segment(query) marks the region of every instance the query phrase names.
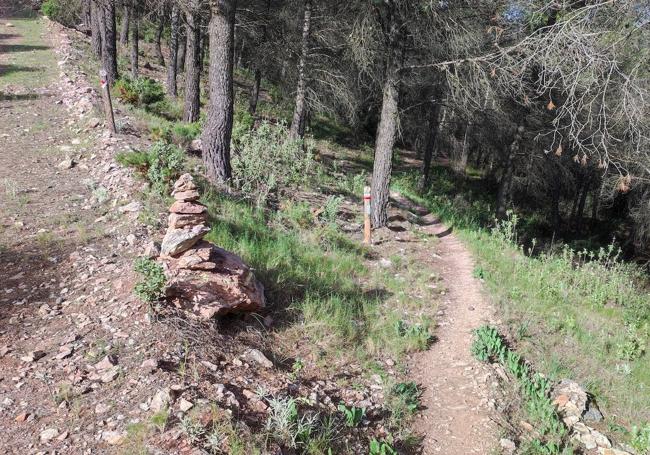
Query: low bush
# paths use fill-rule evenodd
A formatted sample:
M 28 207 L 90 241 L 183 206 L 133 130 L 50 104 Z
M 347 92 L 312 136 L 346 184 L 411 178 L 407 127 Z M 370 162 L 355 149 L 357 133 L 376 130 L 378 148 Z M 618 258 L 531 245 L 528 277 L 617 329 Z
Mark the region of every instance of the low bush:
M 58 22 L 66 26 L 71 27 L 75 26 L 79 21 L 78 13 L 81 9 L 80 0 L 44 0 L 41 6 L 41 12 L 50 19 Z
M 260 205 L 267 201 L 273 195 L 277 196 L 295 186 L 305 187 L 310 185 L 317 165 L 313 158 L 311 150 L 303 148 L 303 141 L 289 138 L 288 129 L 283 125 L 274 125 L 264 121 L 258 128 L 247 131 L 233 142 L 235 146 L 232 158 L 233 176 L 233 185 Z
M 125 152 L 120 153 L 116 156 L 116 160 L 122 165 L 132 167 L 146 177 L 155 192 L 161 195 L 165 195 L 168 193 L 172 183 L 181 175 L 184 169 L 186 161 L 186 157 L 182 150 L 172 144 L 169 144 L 163 141 L 158 141 L 152 145 L 148 152 L 141 151 Z
M 116 81 L 113 89 L 117 97 L 124 102 L 139 107 L 144 107 L 155 106 L 165 100 L 165 95 L 163 86 L 158 82 L 150 78 L 143 77 L 136 79 L 122 78 Z
M 154 303 L 163 297 L 166 280 L 162 266 L 153 260 L 146 258 L 138 258 L 135 263 L 134 269 L 140 276 L 140 281 L 135 285 L 134 292 L 138 298 L 149 303 Z

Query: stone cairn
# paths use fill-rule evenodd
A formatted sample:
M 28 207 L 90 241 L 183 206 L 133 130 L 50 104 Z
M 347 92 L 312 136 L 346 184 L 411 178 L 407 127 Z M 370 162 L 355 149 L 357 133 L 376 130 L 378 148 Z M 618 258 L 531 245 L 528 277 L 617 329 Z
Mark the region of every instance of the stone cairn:
M 161 246 L 160 261 L 163 265 L 167 279 L 166 296 L 175 306 L 203 319 L 207 319 L 229 313 L 255 312 L 265 308 L 264 288 L 241 258 L 202 239 L 211 230 L 206 226 L 207 218 L 207 208 L 198 202 L 200 195 L 191 175 L 184 173 L 174 185 L 172 195 L 175 201 L 169 210 L 168 228 Z

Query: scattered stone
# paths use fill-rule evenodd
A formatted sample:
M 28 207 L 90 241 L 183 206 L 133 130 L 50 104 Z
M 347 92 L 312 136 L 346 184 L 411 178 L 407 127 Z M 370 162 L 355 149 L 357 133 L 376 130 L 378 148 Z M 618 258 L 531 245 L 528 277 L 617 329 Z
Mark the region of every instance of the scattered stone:
M 181 399 L 179 403 L 179 408 L 182 412 L 186 412 L 190 410 L 194 405 L 193 403 L 187 400 L 183 399 Z
M 32 351 L 21 357 L 21 360 L 25 362 L 33 362 L 37 361 L 42 358 L 45 357 L 46 353 L 42 351 L 38 350 L 36 351 Z
M 126 238 L 127 243 L 131 246 L 134 246 L 137 240 L 136 236 L 133 234 L 128 234 Z
M 388 259 L 384 258 L 381 258 L 379 261 L 379 266 L 383 268 L 391 268 L 393 265 L 392 261 Z
M 144 254 L 144 256 L 150 259 L 154 259 L 160 256 L 161 248 L 159 243 L 154 241 L 150 241 L 145 247 Z
M 273 368 L 273 363 L 260 351 L 256 349 L 248 349 L 245 353 L 243 357 L 246 359 L 256 363 L 268 369 Z
M 60 162 L 57 166 L 58 169 L 64 170 L 71 169 L 76 163 L 70 158 L 66 158 L 66 159 Z
M 120 372 L 119 367 L 113 367 L 102 374 L 100 379 L 102 383 L 107 383 L 111 382 L 117 378 L 119 376 Z
M 73 352 L 73 347 L 68 345 L 65 345 L 61 347 L 60 346 L 59 353 L 54 357 L 58 360 L 62 360 L 71 356 Z
M 501 438 L 500 441 L 500 445 L 505 451 L 509 453 L 513 453 L 516 449 L 516 444 L 512 440 L 505 438 Z
M 103 431 L 101 437 L 103 441 L 110 445 L 116 445 L 120 444 L 123 440 L 125 436 L 125 434 L 121 432 L 115 431 Z
M 151 401 L 149 408 L 154 412 L 158 412 L 164 409 L 169 407 L 172 401 L 171 389 L 167 388 L 158 391 L 154 396 Z
M 101 361 L 96 364 L 95 365 L 95 369 L 100 371 L 102 370 L 106 370 L 113 367 L 117 365 L 117 359 L 112 355 L 106 355 Z
M 141 365 L 141 367 L 145 372 L 150 373 L 154 372 L 158 367 L 158 361 L 155 359 L 148 359 L 144 361 L 143 361 Z
M 197 154 L 202 152 L 202 143 L 201 139 L 196 139 L 192 141 L 191 142 L 188 147 L 188 152 L 193 153 L 197 153 Z
M 15 421 L 21 423 L 25 421 L 26 421 L 29 416 L 29 413 L 25 412 L 22 412 L 15 417 Z
M 598 451 L 599 455 L 631 455 L 631 453 L 623 450 L 611 448 L 602 448 L 602 447 L 598 449 Z
M 46 443 L 57 437 L 59 433 L 58 429 L 54 428 L 50 428 L 45 430 L 40 433 L 40 439 L 41 443 Z
M 119 208 L 119 212 L 124 213 L 131 213 L 138 212 L 142 209 L 142 205 L 141 203 L 137 201 L 133 201 L 133 202 Z
M 88 120 L 87 124 L 87 128 L 92 129 L 96 128 L 101 125 L 101 120 L 98 118 L 92 118 Z
M 110 405 L 109 405 L 102 403 L 98 403 L 95 407 L 95 413 L 98 414 L 102 414 L 107 413 L 110 409 Z

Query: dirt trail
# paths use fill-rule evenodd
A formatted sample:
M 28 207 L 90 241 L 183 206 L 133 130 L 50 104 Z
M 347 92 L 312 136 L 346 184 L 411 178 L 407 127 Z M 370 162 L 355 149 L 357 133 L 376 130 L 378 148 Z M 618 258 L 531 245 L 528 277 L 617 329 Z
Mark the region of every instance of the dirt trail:
M 440 453 L 454 455 L 477 453 L 488 454 L 497 446 L 498 428 L 491 418 L 489 381 L 490 372 L 471 356 L 472 330 L 490 321 L 493 315 L 492 309 L 482 294 L 480 282 L 473 277 L 474 264 L 470 253 L 455 235 L 438 226 L 427 228 L 441 237 L 437 250 L 440 257 L 437 268 L 447 291 L 439 312 L 436 340 L 431 349 L 416 356 L 412 372 L 415 380 L 425 388 L 421 403 L 425 408 L 417 420 L 416 430 L 425 436 L 423 454 Z

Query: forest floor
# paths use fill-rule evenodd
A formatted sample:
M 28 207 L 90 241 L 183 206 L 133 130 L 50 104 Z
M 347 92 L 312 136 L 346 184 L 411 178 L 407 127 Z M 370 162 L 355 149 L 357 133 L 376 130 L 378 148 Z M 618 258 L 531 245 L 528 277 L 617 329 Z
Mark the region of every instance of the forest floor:
M 18 17 L 4 17 L 0 19 L 0 182 L 0 252 L 2 292 L 0 301 L 0 420 L 3 430 L 0 445 L 5 453 L 45 453 L 53 448 L 62 453 L 139 453 L 141 443 L 138 422 L 146 421 L 152 407 L 151 394 L 169 387 L 196 405 L 203 395 L 204 367 L 195 365 L 197 378 L 179 377 L 178 345 L 172 345 L 173 336 L 150 321 L 146 308 L 132 297 L 132 260 L 155 230 L 141 225 L 130 212 L 140 185 L 111 161 L 117 151 L 140 146 L 144 140 L 138 133 L 106 136 L 83 105 L 85 95 L 96 103 L 96 96 L 85 80 L 60 75 L 55 48 L 60 49 L 67 39 L 44 21 Z M 368 267 L 391 269 L 390 274 L 409 283 L 422 277 L 409 276 L 411 267 L 427 279 L 421 287 L 441 291 L 430 298 L 420 296 L 426 309 L 435 315 L 435 340 L 430 348 L 406 361 L 422 390 L 422 404 L 415 419 L 417 433 L 424 435 L 423 454 L 486 454 L 497 448 L 499 430 L 493 420 L 496 381 L 493 372 L 470 356 L 472 329 L 495 320 L 492 308 L 482 293 L 480 281 L 473 277 L 472 256 L 452 233 L 423 212 L 416 215 L 427 222 L 408 222 L 419 209 L 396 197 L 389 228 L 377 231 Z M 272 341 L 286 334 L 251 335 L 257 325 L 246 321 L 222 354 L 221 368 L 234 371 L 226 375 L 244 413 L 260 405 L 249 394 L 260 374 L 237 362 L 236 343 L 264 347 L 264 352 L 273 352 Z M 164 425 L 159 436 L 147 434 L 171 453 L 193 453 L 177 432 L 169 434 Z M 312 377 L 301 386 L 307 389 L 324 380 L 328 385 L 334 377 L 315 367 L 306 368 Z M 348 390 L 337 385 L 332 394 L 339 399 L 355 395 L 352 383 Z M 386 375 L 406 378 L 410 375 L 392 371 L 392 361 L 386 358 Z M 364 384 L 356 395 L 370 401 L 366 379 L 354 378 Z M 400 267 L 387 258 L 399 258 L 409 265 Z M 345 205 L 352 216 L 357 209 L 353 201 Z M 282 379 L 266 379 L 273 390 Z M 406 290 L 406 299 L 421 291 L 415 288 Z

